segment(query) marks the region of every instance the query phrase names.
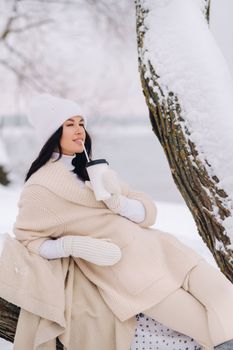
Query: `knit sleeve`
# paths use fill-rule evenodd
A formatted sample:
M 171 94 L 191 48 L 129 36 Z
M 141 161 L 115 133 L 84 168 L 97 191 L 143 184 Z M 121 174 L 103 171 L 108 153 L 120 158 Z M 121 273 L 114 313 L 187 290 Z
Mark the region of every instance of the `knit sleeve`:
M 34 253 L 39 254 L 39 249 L 41 244 L 46 240 L 52 238 L 56 238 L 60 236 L 64 231 L 64 225 L 59 219 L 53 211 L 49 208 L 41 201 L 37 197 L 37 199 L 32 196 L 23 196 L 20 200 L 18 204 L 19 211 L 15 222 L 13 226 L 13 231 L 16 237 L 29 251 Z
M 122 194 L 129 198 L 134 199 L 140 201 L 143 205 L 145 209 L 145 216 L 144 220 L 138 223 L 141 227 L 148 227 L 154 224 L 155 224 L 156 219 L 157 215 L 157 208 L 155 204 L 153 199 L 147 194 L 141 191 L 136 191 L 130 188 L 128 184 L 120 178 L 121 190 Z

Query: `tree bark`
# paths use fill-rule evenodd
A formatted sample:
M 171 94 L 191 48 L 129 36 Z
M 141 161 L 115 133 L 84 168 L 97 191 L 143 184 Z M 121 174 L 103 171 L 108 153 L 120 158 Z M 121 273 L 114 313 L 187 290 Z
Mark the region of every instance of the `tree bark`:
M 20 310 L 20 308 L 8 302 L 1 298 L 0 299 L 0 337 L 8 341 L 13 342 L 16 329 L 17 322 Z
M 14 342 L 14 340 L 17 324 L 20 311 L 20 308 L 15 305 L 12 304 L 1 298 L 0 299 L 0 338 L 2 338 L 12 343 Z M 57 344 L 56 349 L 59 350 L 63 350 L 63 346 L 57 338 Z
M 149 116 L 153 131 L 158 138 L 165 152 L 171 171 L 174 181 L 182 195 L 194 218 L 199 233 L 205 243 L 211 252 L 221 270 L 229 280 L 233 282 L 233 252 L 230 248 L 230 239 L 221 223 L 221 220 L 231 215 L 230 211 L 225 205 L 228 194 L 222 189 L 216 188 L 219 180 L 215 175 L 210 177 L 207 170 L 211 165 L 207 160 L 201 162 L 198 158 L 198 152 L 194 143 L 189 140 L 186 136 L 190 134 L 190 131 L 181 127 L 181 123 L 184 119 L 181 116 L 181 106 L 178 98 L 174 92 L 170 91 L 166 98 L 157 80 L 156 69 L 146 54 L 149 49 L 144 47 L 144 39 L 147 28 L 144 20 L 149 11 L 145 6 L 144 0 L 135 0 L 136 10 L 136 21 L 139 71 L 143 91 L 149 111 Z M 210 1 L 206 0 L 203 4 L 203 14 L 209 22 Z M 219 221 L 214 215 L 212 210 L 217 207 L 219 211 Z M 218 249 L 215 248 L 217 243 Z

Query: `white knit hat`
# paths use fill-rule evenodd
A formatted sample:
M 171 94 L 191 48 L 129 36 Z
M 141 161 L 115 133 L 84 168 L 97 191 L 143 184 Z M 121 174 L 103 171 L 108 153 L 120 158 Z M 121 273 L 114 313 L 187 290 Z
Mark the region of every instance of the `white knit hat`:
M 84 120 L 84 126 L 86 129 L 87 123 L 87 117 L 85 112 L 81 106 L 75 102 L 70 100 L 58 97 L 43 93 L 44 94 L 39 94 L 32 99 L 28 107 L 28 119 L 30 123 L 35 130 L 35 134 L 41 147 L 42 147 L 52 134 L 68 119 L 74 116 L 81 116 Z

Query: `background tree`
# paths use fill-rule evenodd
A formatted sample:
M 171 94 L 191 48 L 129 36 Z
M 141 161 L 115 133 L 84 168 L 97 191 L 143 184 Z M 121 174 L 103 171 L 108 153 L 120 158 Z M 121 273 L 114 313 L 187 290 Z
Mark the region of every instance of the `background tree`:
M 133 13 L 134 4 L 129 0 L 117 2 L 112 0 L 103 0 L 99 1 L 93 0 L 37 0 L 33 1 L 21 0 L 1 0 L 0 5 L 0 67 L 7 86 L 10 77 L 18 88 L 17 94 L 25 100 L 35 92 L 47 92 L 66 97 L 78 99 L 81 104 L 91 100 L 95 115 L 100 114 L 100 105 L 112 103 L 119 98 L 119 92 L 115 91 L 115 98 L 111 92 L 110 83 L 112 75 L 119 70 L 124 68 L 124 62 L 128 59 L 127 54 L 132 54 L 131 50 L 136 44 L 130 37 L 133 29 L 133 14 L 129 22 L 128 12 Z M 124 51 L 124 56 L 116 63 L 112 58 L 120 51 Z M 125 78 L 118 75 L 118 81 Z M 108 41 L 108 48 L 106 51 L 106 41 Z M 123 97 L 127 99 L 127 91 Z
M 3 166 L 1 164 L 0 167 L 0 184 L 4 185 L 5 186 L 9 184 L 10 183 L 7 177 L 7 173 L 5 171 Z
M 2 130 L 1 131 L 2 127 L 0 122 L 0 185 L 8 186 L 6 185 L 10 184 L 10 182 L 7 175 L 8 175 L 8 173 L 5 167 L 7 163 L 7 156 L 4 144 L 3 144 L 1 136 Z

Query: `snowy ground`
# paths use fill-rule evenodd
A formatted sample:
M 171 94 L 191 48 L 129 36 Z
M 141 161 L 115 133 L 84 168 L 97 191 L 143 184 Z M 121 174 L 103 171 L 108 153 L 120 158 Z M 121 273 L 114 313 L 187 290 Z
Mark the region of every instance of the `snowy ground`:
M 0 338 L 0 350 L 11 350 L 13 349 L 12 344 Z
M 205 245 L 202 241 L 197 232 L 196 226 L 188 209 L 183 204 L 168 202 L 155 201 L 158 209 L 158 218 L 155 227 L 168 232 L 172 233 L 185 243 L 197 251 L 207 259 L 207 261 L 216 266 L 215 262 Z M 12 234 L 12 229 L 15 218 L 17 214 L 17 203 L 21 189 L 20 187 L 11 187 L 7 189 L 1 186 L 0 187 L 0 206 L 1 210 L 0 229 L 0 233 L 8 232 Z M 0 350 L 12 350 L 12 346 L 11 344 L 0 339 Z

